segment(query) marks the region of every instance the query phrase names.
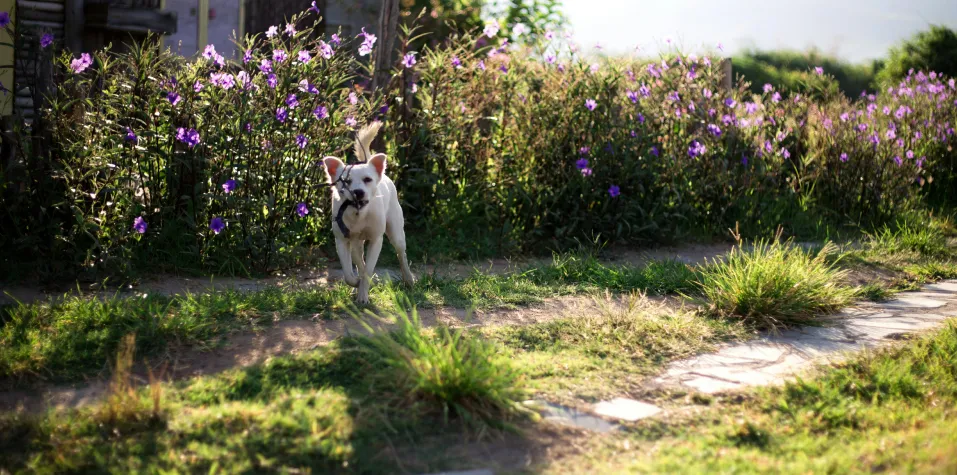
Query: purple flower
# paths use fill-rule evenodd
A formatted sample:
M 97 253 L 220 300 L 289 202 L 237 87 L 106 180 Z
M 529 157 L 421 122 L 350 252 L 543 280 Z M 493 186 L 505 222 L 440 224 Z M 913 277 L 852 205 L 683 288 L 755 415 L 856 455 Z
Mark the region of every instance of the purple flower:
M 200 137 L 197 131 L 193 128 L 187 129 L 181 127 L 177 129 L 177 133 L 176 137 L 178 141 L 182 142 L 187 144 L 190 149 L 200 143 Z
M 773 91 L 774 89 L 772 85 L 767 83 L 763 85 L 763 92 L 765 93 L 769 93 Z
M 847 112 L 840 114 L 840 120 L 843 122 L 847 122 L 849 119 L 849 115 Z
M 918 169 L 922 168 L 923 164 L 926 159 L 926 157 L 924 156 L 922 156 L 917 160 L 916 165 Z
M 773 146 L 770 140 L 766 140 L 764 144 L 764 148 L 766 152 L 770 153 L 773 152 Z
M 701 143 L 694 139 L 689 147 L 688 152 L 689 157 L 693 158 L 701 156 L 707 152 L 707 148 Z
M 54 38 L 52 34 L 48 33 L 46 33 L 41 37 L 40 41 L 40 45 L 42 49 L 44 49 L 48 47 L 54 42 Z
M 276 111 L 275 117 L 280 123 L 284 123 L 287 119 L 288 117 L 288 113 L 286 108 L 284 107 L 279 107 Z
M 211 44 L 208 44 L 205 48 L 203 53 L 202 54 L 203 58 L 208 59 L 214 59 L 217 54 L 216 50 L 215 45 Z
M 580 171 L 583 177 L 587 177 L 592 175 L 593 174 L 593 170 L 590 168 L 584 168 L 580 170 Z
M 302 202 L 301 202 L 296 205 L 296 212 L 300 218 L 302 218 L 309 214 L 309 210 L 306 203 Z
M 643 97 L 649 97 L 650 95 L 650 88 L 643 84 L 639 87 L 638 93 Z
M 364 39 L 358 50 L 360 56 L 364 56 L 370 54 L 374 45 L 376 41 L 376 36 L 366 32 L 363 26 L 360 34 L 357 36 L 363 36 Z
M 174 106 L 178 104 L 181 100 L 180 95 L 175 92 L 170 91 L 172 92 L 167 93 L 167 98 L 170 103 Z
M 244 128 L 246 132 L 251 132 L 253 128 L 251 122 L 247 122 Z
M 132 227 L 134 231 L 140 234 L 146 233 L 148 226 L 148 224 L 143 217 L 139 216 L 134 219 Z
M 305 149 L 309 141 L 308 137 L 302 134 L 298 134 L 296 138 L 296 142 L 297 146 L 301 149 Z
M 659 157 L 660 153 L 658 148 L 656 146 L 652 146 L 650 150 L 650 153 L 656 157 Z
M 824 74 L 824 71 L 822 67 L 815 67 L 814 70 L 816 74 L 816 75 L 820 76 Z
M 278 84 L 278 80 L 277 76 L 273 73 L 269 73 L 267 77 L 267 84 L 270 88 L 274 89 L 276 88 Z
M 72 59 L 70 67 L 74 73 L 79 74 L 86 70 L 92 64 L 92 60 L 91 56 L 87 53 L 82 53 L 78 59 Z
M 348 96 L 348 100 L 352 105 L 356 105 L 358 102 L 358 97 L 355 92 L 350 92 Z
M 680 101 L 680 95 L 677 91 L 673 91 L 669 93 L 668 97 L 671 101 L 678 102 Z
M 707 126 L 707 130 L 713 135 L 719 138 L 722 134 L 720 127 L 715 124 L 710 124 Z
M 299 103 L 296 94 L 290 93 L 285 100 L 286 105 L 288 106 L 290 110 L 296 109 L 298 107 Z
M 326 59 L 331 59 L 335 52 L 333 48 L 330 44 L 324 43 L 326 42 L 320 40 L 318 46 L 318 51 L 321 56 Z
M 589 111 L 593 111 L 597 106 L 597 102 L 593 99 L 588 99 L 584 102 L 586 107 Z
M 743 154 L 742 155 L 741 159 L 741 163 L 743 166 L 747 166 L 749 162 L 749 160 L 747 156 Z
M 639 123 L 642 124 L 645 122 L 645 118 L 642 113 L 638 113 L 637 118 Z
M 586 146 L 582 146 L 581 148 L 580 146 L 579 153 L 583 156 L 585 156 L 589 154 L 590 150 L 590 148 Z
M 902 166 L 903 161 L 900 156 L 896 156 L 895 155 L 894 160 L 898 167 Z
M 772 96 L 772 102 L 777 103 L 781 101 L 782 97 L 780 93 L 778 92 L 774 92 L 774 93 Z
M 267 29 L 266 34 L 267 38 L 272 38 L 278 34 L 278 28 L 274 25 L 272 26 L 271 26 Z
M 885 135 L 888 140 L 892 140 L 896 138 L 896 134 L 895 130 L 891 129 L 892 130 L 888 130 Z
M 320 12 L 319 8 L 318 8 L 316 0 L 313 0 L 309 9 L 308 10 L 308 11 L 312 11 L 316 13 L 317 14 L 321 13 Z
M 722 122 L 727 126 L 729 126 L 735 122 L 734 117 L 730 115 L 726 114 L 725 113 L 722 117 Z
M 252 60 L 252 50 L 245 50 L 243 57 L 243 63 L 246 64 L 250 61 Z
M 500 29 L 498 23 L 490 23 L 485 26 L 483 31 L 483 35 L 489 38 L 496 36 Z
M 202 83 L 198 80 L 194 82 L 193 88 L 194 92 L 199 93 L 204 87 Z
M 225 224 L 221 217 L 213 217 L 210 222 L 209 227 L 214 233 L 218 235 L 220 233 L 225 229 Z
M 790 158 L 791 155 L 787 148 L 782 148 L 781 152 L 783 157 L 783 158 L 787 159 Z
M 260 62 L 259 66 L 259 70 L 263 73 L 270 73 L 273 71 L 272 66 L 271 60 L 263 58 Z
M 139 142 L 138 141 L 138 138 L 131 128 L 127 127 L 126 126 L 126 131 L 125 140 L 135 143 Z
M 859 131 L 859 132 L 863 132 L 867 130 L 868 126 L 868 124 L 866 123 L 860 123 L 857 127 Z
M 320 105 L 314 109 L 313 114 L 316 118 L 318 120 L 324 119 L 329 117 L 329 113 L 327 107 Z
M 11 21 L 10 17 L 9 12 L 5 11 L 1 12 L 0 13 L 0 28 L 5 28 L 9 25 Z
M 228 73 L 212 73 L 210 76 L 210 80 L 212 84 L 220 87 L 226 90 L 231 89 L 235 83 L 233 75 Z
M 915 155 L 913 151 L 912 150 L 908 150 L 905 155 L 907 159 L 913 159 Z
M 484 71 L 486 70 L 486 66 L 485 65 L 484 60 L 479 60 L 476 66 L 479 70 Z
M 734 108 L 736 105 L 736 101 L 731 98 L 727 98 L 724 102 L 725 105 L 730 108 Z
M 246 71 L 240 71 L 236 76 L 236 81 L 241 88 L 245 89 L 249 89 L 252 85 L 252 79 Z
M 403 56 L 401 64 L 406 68 L 412 68 L 416 63 L 415 52 L 411 52 Z
M 589 162 L 590 161 L 586 158 L 580 158 L 580 159 L 576 161 L 576 167 L 578 170 L 582 170 L 588 168 Z
M 299 82 L 299 90 L 302 92 L 307 92 L 313 94 L 318 94 L 318 88 L 314 85 L 309 84 L 308 79 L 304 79 Z
M 236 181 L 233 179 L 228 179 L 221 185 L 224 192 L 228 194 L 232 192 L 236 187 Z
M 302 64 L 306 64 L 310 62 L 312 58 L 309 52 L 305 50 L 302 50 L 298 52 L 297 57 L 298 61 Z
M 608 190 L 608 195 L 609 193 L 610 197 L 615 198 L 619 196 L 620 194 L 620 190 L 619 186 L 615 185 L 611 185 Z
M 340 45 L 341 43 L 341 38 L 337 35 L 339 34 L 332 34 L 330 38 L 330 43 L 336 46 Z
M 287 23 L 285 27 L 284 31 L 287 35 L 288 36 L 293 36 L 296 34 L 297 30 L 296 30 L 294 25 L 290 23 Z
M 756 103 L 752 102 L 746 102 L 745 105 L 746 113 L 749 114 L 753 114 L 758 111 L 758 106 Z
M 457 56 L 453 56 L 451 60 L 451 63 L 453 67 L 457 68 L 461 67 L 461 61 Z
M 273 60 L 274 62 L 279 63 L 284 62 L 288 57 L 285 51 L 280 49 L 278 49 L 273 51 Z
M 357 123 L 357 121 L 355 117 L 354 116 L 350 116 L 345 119 L 345 124 L 350 127 L 356 127 Z
M 708 88 L 704 88 L 702 91 L 703 98 L 704 97 L 709 99 L 713 96 L 713 92 Z
M 848 157 L 847 153 L 841 153 L 840 157 L 840 161 L 842 162 L 846 162 L 848 161 Z

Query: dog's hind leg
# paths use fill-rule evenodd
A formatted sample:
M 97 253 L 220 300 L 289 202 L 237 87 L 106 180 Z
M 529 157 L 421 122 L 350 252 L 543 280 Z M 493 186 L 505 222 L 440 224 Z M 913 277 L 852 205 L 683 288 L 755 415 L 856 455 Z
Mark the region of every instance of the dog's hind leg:
M 355 287 L 359 286 L 359 278 L 356 274 L 353 265 L 352 253 L 350 247 L 350 242 L 344 239 L 336 238 L 336 247 L 345 280 L 348 285 Z
M 410 285 L 415 283 L 415 278 L 411 271 L 407 257 L 403 218 L 401 214 L 394 216 L 391 213 L 387 218 L 386 233 L 390 242 L 396 250 L 400 263 L 403 281 Z
M 365 261 L 360 267 L 360 280 L 358 294 L 358 299 L 359 303 L 369 303 L 369 293 L 372 277 L 374 273 L 376 264 L 380 254 L 383 242 L 382 235 L 369 241 L 369 246 Z

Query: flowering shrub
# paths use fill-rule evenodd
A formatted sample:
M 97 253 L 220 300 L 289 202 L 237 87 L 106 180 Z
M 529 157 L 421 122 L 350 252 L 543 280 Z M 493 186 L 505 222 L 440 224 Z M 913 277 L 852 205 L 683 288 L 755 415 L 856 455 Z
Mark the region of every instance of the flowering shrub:
M 766 85 L 756 94 L 742 80 L 731 90 L 721 90 L 719 71 L 712 58 L 672 53 L 654 61 L 623 58 L 587 59 L 551 31 L 523 47 L 509 45 L 492 23 L 474 36 L 456 36 L 437 49 L 400 52 L 389 85 L 373 94 L 358 86 L 377 38 L 364 31 L 351 40 L 313 35 L 317 13 L 309 10 L 265 34 L 241 39 L 243 57 L 228 61 L 211 46 L 192 62 L 149 43 L 117 57 L 101 52 L 60 59 L 61 82 L 52 103 L 54 160 L 74 221 L 63 227 L 61 242 L 86 266 L 113 268 L 141 258 L 153 263 L 181 259 L 217 270 L 263 269 L 290 263 L 304 247 L 331 239 L 322 156 L 346 154 L 355 129 L 375 117 L 386 121 L 383 138 L 415 240 L 445 241 L 468 255 L 492 248 L 511 250 L 562 244 L 599 235 L 609 239 L 662 241 L 720 233 L 738 223 L 752 236 L 783 224 L 794 234 L 806 233 L 823 224 L 874 224 L 920 204 L 922 185 L 955 169 L 953 146 L 957 107 L 954 79 L 916 72 L 895 86 L 848 102 L 825 70 L 810 70 L 801 96 Z

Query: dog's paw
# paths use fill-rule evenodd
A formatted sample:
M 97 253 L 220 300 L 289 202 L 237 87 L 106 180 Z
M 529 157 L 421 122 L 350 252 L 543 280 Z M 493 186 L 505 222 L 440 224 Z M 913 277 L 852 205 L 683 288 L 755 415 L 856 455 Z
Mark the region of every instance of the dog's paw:
M 355 274 L 345 274 L 344 277 L 344 281 L 349 285 L 353 287 L 358 287 L 360 283 L 360 278 Z

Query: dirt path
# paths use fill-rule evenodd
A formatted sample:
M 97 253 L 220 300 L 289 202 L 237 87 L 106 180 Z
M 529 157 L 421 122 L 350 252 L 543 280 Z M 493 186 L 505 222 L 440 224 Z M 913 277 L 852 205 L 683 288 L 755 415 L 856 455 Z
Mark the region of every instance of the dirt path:
M 281 272 L 267 278 L 206 277 L 156 276 L 136 283 L 105 289 L 99 284 L 81 284 L 77 283 L 48 286 L 24 285 L 0 285 L 0 305 L 22 302 L 29 303 L 76 294 L 111 296 L 117 294 L 151 293 L 165 295 L 178 295 L 188 293 L 201 293 L 229 289 L 241 291 L 258 291 L 269 287 L 296 288 L 325 287 L 342 278 L 342 272 L 337 263 L 330 261 L 326 267 L 314 267 Z M 602 253 L 601 258 L 603 262 L 618 265 L 638 265 L 656 260 L 676 259 L 691 264 L 699 264 L 727 253 L 733 247 L 729 243 L 643 249 L 615 248 Z M 468 276 L 476 270 L 488 274 L 502 274 L 522 269 L 529 266 L 551 262 L 550 258 L 512 260 L 508 259 L 491 259 L 484 261 L 417 266 L 413 262 L 413 271 L 419 276 L 432 274 L 445 278 L 460 278 Z M 399 279 L 398 269 L 385 267 L 377 269 L 377 273 Z
M 165 354 L 152 358 L 154 369 L 166 362 L 164 380 L 173 381 L 214 374 L 234 368 L 259 364 L 272 357 L 297 353 L 314 349 L 345 335 L 367 333 L 365 327 L 354 319 L 344 316 L 339 319 L 282 320 L 259 331 L 246 331 L 227 334 L 215 348 L 200 348 L 189 346 L 168 348 Z M 606 302 L 596 302 L 596 296 L 581 296 L 555 297 L 529 307 L 469 312 L 463 309 L 448 307 L 418 309 L 420 323 L 427 328 L 441 323 L 454 327 L 478 327 L 512 325 L 527 325 L 571 316 L 598 315 Z M 108 389 L 109 381 L 105 376 L 70 384 L 40 384 L 28 389 L 0 389 L 0 411 L 22 410 L 36 412 L 52 407 L 68 408 L 81 407 L 102 399 Z M 681 303 L 676 297 L 647 297 L 647 304 L 679 307 Z M 134 371 L 134 381 L 139 384 L 147 384 L 147 367 L 142 365 Z M 366 319 L 377 330 L 388 330 L 392 324 Z M 623 298 L 605 296 L 614 305 L 623 304 Z

